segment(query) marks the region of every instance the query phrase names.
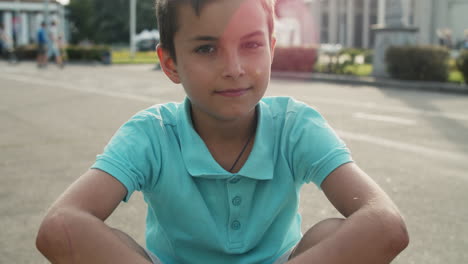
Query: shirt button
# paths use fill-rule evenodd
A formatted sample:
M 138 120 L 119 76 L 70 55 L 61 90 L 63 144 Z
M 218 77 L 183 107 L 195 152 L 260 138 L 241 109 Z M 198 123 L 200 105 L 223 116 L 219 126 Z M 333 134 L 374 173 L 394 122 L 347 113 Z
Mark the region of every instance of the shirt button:
M 240 177 L 233 177 L 229 182 L 229 183 L 234 184 L 235 184 L 240 181 Z
M 241 226 L 240 222 L 236 220 L 231 223 L 231 228 L 234 230 L 239 230 Z
M 237 196 L 232 199 L 232 204 L 235 206 L 239 206 L 241 204 L 242 200 L 243 199 L 239 196 Z

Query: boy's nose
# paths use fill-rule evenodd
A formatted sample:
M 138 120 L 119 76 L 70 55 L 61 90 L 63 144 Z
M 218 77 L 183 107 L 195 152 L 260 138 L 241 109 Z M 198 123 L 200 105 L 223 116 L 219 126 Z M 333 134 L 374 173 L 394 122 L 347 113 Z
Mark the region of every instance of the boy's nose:
M 242 61 L 238 54 L 235 52 L 230 52 L 226 54 L 225 53 L 224 59 L 223 76 L 224 78 L 228 78 L 237 79 L 245 74 L 245 71 L 243 66 Z

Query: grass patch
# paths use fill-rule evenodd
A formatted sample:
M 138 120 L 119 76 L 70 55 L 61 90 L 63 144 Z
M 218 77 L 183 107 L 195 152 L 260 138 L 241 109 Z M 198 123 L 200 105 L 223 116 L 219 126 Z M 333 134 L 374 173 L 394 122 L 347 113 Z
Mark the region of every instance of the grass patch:
M 320 73 L 326 73 L 341 74 L 359 76 L 370 76 L 372 72 L 372 65 L 370 64 L 355 64 L 343 66 L 338 66 L 333 64 L 330 68 L 328 64 L 323 64 L 319 63 L 314 66 L 314 71 Z
M 344 74 L 358 76 L 370 76 L 372 73 L 372 68 L 373 70 L 372 64 L 356 64 L 352 65 L 347 65 L 343 70 Z M 456 69 L 457 68 L 452 65 L 450 65 L 449 70 L 449 74 L 447 82 L 460 84 L 464 83 L 464 78 L 461 72 Z M 325 64 L 316 64 L 314 69 L 316 72 L 327 73 L 327 67 L 329 67 Z
M 130 58 L 130 51 L 126 50 L 113 50 L 112 53 L 112 63 L 115 64 L 155 64 L 159 62 L 157 55 L 155 51 L 141 52 L 136 52 L 134 58 Z
M 358 76 L 370 76 L 372 73 L 372 65 L 370 64 L 356 64 L 352 65 L 349 65 L 345 67 L 344 72 L 347 74 Z
M 464 83 L 464 78 L 461 72 L 456 70 L 453 70 L 449 72 L 448 82 L 455 83 Z

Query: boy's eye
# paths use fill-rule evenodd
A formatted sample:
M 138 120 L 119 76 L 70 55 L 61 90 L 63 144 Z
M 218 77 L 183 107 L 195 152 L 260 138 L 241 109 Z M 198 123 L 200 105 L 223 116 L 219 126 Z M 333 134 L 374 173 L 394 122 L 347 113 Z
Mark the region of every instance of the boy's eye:
M 243 44 L 242 45 L 243 48 L 251 49 L 255 49 L 260 47 L 263 45 L 260 42 L 252 41 L 248 42 L 247 42 Z
M 215 52 L 216 50 L 216 48 L 212 45 L 202 45 L 204 46 L 197 47 L 195 50 L 196 53 L 205 54 L 210 54 Z

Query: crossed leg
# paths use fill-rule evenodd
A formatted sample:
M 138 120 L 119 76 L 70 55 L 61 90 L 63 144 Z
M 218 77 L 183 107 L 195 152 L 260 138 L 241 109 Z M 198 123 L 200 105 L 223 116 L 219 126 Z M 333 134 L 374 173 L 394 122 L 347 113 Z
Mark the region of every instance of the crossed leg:
M 152 259 L 150 258 L 142 246 L 141 246 L 131 237 L 127 234 L 117 229 L 113 228 L 112 229 L 113 233 L 117 235 L 121 241 L 125 243 L 128 247 L 147 259 L 149 262 L 153 263 Z
M 335 232 L 343 223 L 344 219 L 338 218 L 329 218 L 331 219 L 326 219 L 318 223 L 309 229 L 303 236 L 303 237 L 291 254 L 290 259 L 294 258 L 304 252 L 318 243 Z M 130 248 L 145 258 L 152 263 L 151 258 L 147 254 L 143 247 L 140 246 L 135 240 L 125 233 L 112 227 L 112 231 L 119 237 L 119 239 L 123 242 Z
M 338 230 L 343 223 L 344 219 L 338 218 L 329 218 L 317 223 L 313 226 L 304 234 L 302 239 L 297 245 L 291 254 L 290 259 L 294 258 L 312 247 Z

